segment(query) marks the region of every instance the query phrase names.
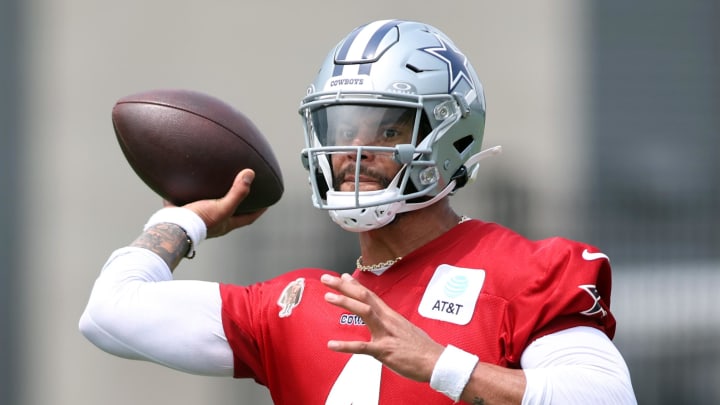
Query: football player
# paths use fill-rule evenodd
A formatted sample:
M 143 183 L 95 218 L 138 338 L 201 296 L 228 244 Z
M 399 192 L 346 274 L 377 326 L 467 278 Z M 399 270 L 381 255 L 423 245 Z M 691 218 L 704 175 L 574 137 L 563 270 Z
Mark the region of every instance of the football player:
M 263 212 L 232 217 L 235 206 L 249 193 L 254 173 L 242 170 L 224 198 L 159 209 L 147 222 L 143 233 L 129 246 L 113 251 L 95 284 L 79 325 L 82 333 L 97 346 L 117 356 L 146 360 L 190 373 L 251 378 L 266 386 L 276 404 L 449 404 L 461 401 L 470 404 L 636 404 L 627 365 L 611 340 L 617 324 L 610 310 L 611 269 L 608 257 L 591 245 L 556 237 L 534 242 L 500 225 L 455 214 L 448 196 L 469 183 L 476 176 L 480 159 L 498 152 L 499 148 L 482 149 L 485 114 L 484 90 L 470 62 L 446 35 L 428 24 L 386 19 L 356 28 L 332 49 L 300 105 L 307 144 L 300 155 L 309 174 L 313 205 L 328 212 L 337 225 L 358 235 L 361 254 L 351 275 L 319 269 L 299 269 L 264 282 L 247 286 L 199 281 L 173 281 L 172 269 L 206 237 L 216 237 L 253 222 Z

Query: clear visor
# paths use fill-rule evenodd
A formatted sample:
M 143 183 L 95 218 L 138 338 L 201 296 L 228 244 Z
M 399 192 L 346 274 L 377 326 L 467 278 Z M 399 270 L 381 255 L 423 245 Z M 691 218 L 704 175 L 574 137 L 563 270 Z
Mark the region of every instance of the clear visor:
M 310 113 L 311 129 L 320 147 L 370 146 L 385 147 L 393 147 L 399 144 L 415 144 L 419 111 L 413 108 L 341 104 L 337 105 L 324 106 L 314 110 Z
M 436 176 L 420 187 L 411 186 L 410 167 L 420 171 L 424 167 L 432 169 L 435 163 L 430 159 L 420 159 L 432 151 L 418 145 L 418 140 L 423 138 L 431 131 L 420 106 L 407 106 L 346 103 L 306 107 L 303 112 L 306 125 L 306 148 L 301 152 L 304 164 L 311 174 L 310 181 L 314 196 L 314 206 L 324 209 L 343 210 L 376 206 L 424 196 L 433 188 Z M 367 157 L 373 163 L 363 164 Z M 429 170 L 431 175 L 438 170 Z

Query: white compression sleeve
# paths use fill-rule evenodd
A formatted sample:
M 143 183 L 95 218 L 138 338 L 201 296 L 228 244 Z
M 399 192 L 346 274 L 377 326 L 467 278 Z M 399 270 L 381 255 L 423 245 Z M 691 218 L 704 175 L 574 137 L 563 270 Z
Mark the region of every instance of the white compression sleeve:
M 574 404 L 578 403 L 618 405 L 637 404 L 631 383 L 629 372 L 622 356 L 609 338 L 599 330 L 589 327 L 575 327 L 545 336 L 532 343 L 524 352 L 521 359 L 521 366 L 525 372 L 527 383 L 522 405 Z
M 224 333 L 221 316 L 221 301 L 218 283 L 200 281 L 172 280 L 172 275 L 166 263 L 158 256 L 146 249 L 131 247 L 117 249 L 108 260 L 95 283 L 88 303 L 79 323 L 80 330 L 86 338 L 103 350 L 121 357 L 150 361 L 185 372 L 204 375 L 233 376 L 233 355 Z

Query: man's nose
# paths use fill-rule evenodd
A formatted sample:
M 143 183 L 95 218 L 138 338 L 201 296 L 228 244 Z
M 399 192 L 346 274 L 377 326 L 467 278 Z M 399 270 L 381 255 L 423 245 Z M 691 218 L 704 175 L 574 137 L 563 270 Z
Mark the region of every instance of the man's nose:
M 375 133 L 371 131 L 359 131 L 353 139 L 351 143 L 352 146 L 359 147 L 372 146 L 375 141 Z M 351 152 L 349 155 L 350 159 L 357 160 L 358 155 L 360 155 L 359 160 L 364 160 L 371 159 L 374 155 L 369 151 L 365 149 L 362 149 L 357 152 Z
M 359 159 L 364 161 L 373 159 L 374 154 L 363 147 L 368 145 L 353 144 L 353 146 L 357 146 L 362 148 L 355 151 L 350 151 L 346 154 L 348 158 L 353 161 L 358 161 L 358 155 L 360 156 Z

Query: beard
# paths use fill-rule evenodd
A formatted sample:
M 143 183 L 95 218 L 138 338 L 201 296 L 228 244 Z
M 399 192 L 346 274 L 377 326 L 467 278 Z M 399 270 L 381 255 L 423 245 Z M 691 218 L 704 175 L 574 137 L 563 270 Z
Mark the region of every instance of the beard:
M 382 190 L 386 188 L 391 184 L 392 179 L 377 171 L 361 165 L 360 167 L 359 176 L 364 176 L 370 178 L 379 184 Z M 335 190 L 339 190 L 341 186 L 345 181 L 345 178 L 349 175 L 355 176 L 356 172 L 356 164 L 348 164 L 339 171 L 333 177 L 333 187 Z

